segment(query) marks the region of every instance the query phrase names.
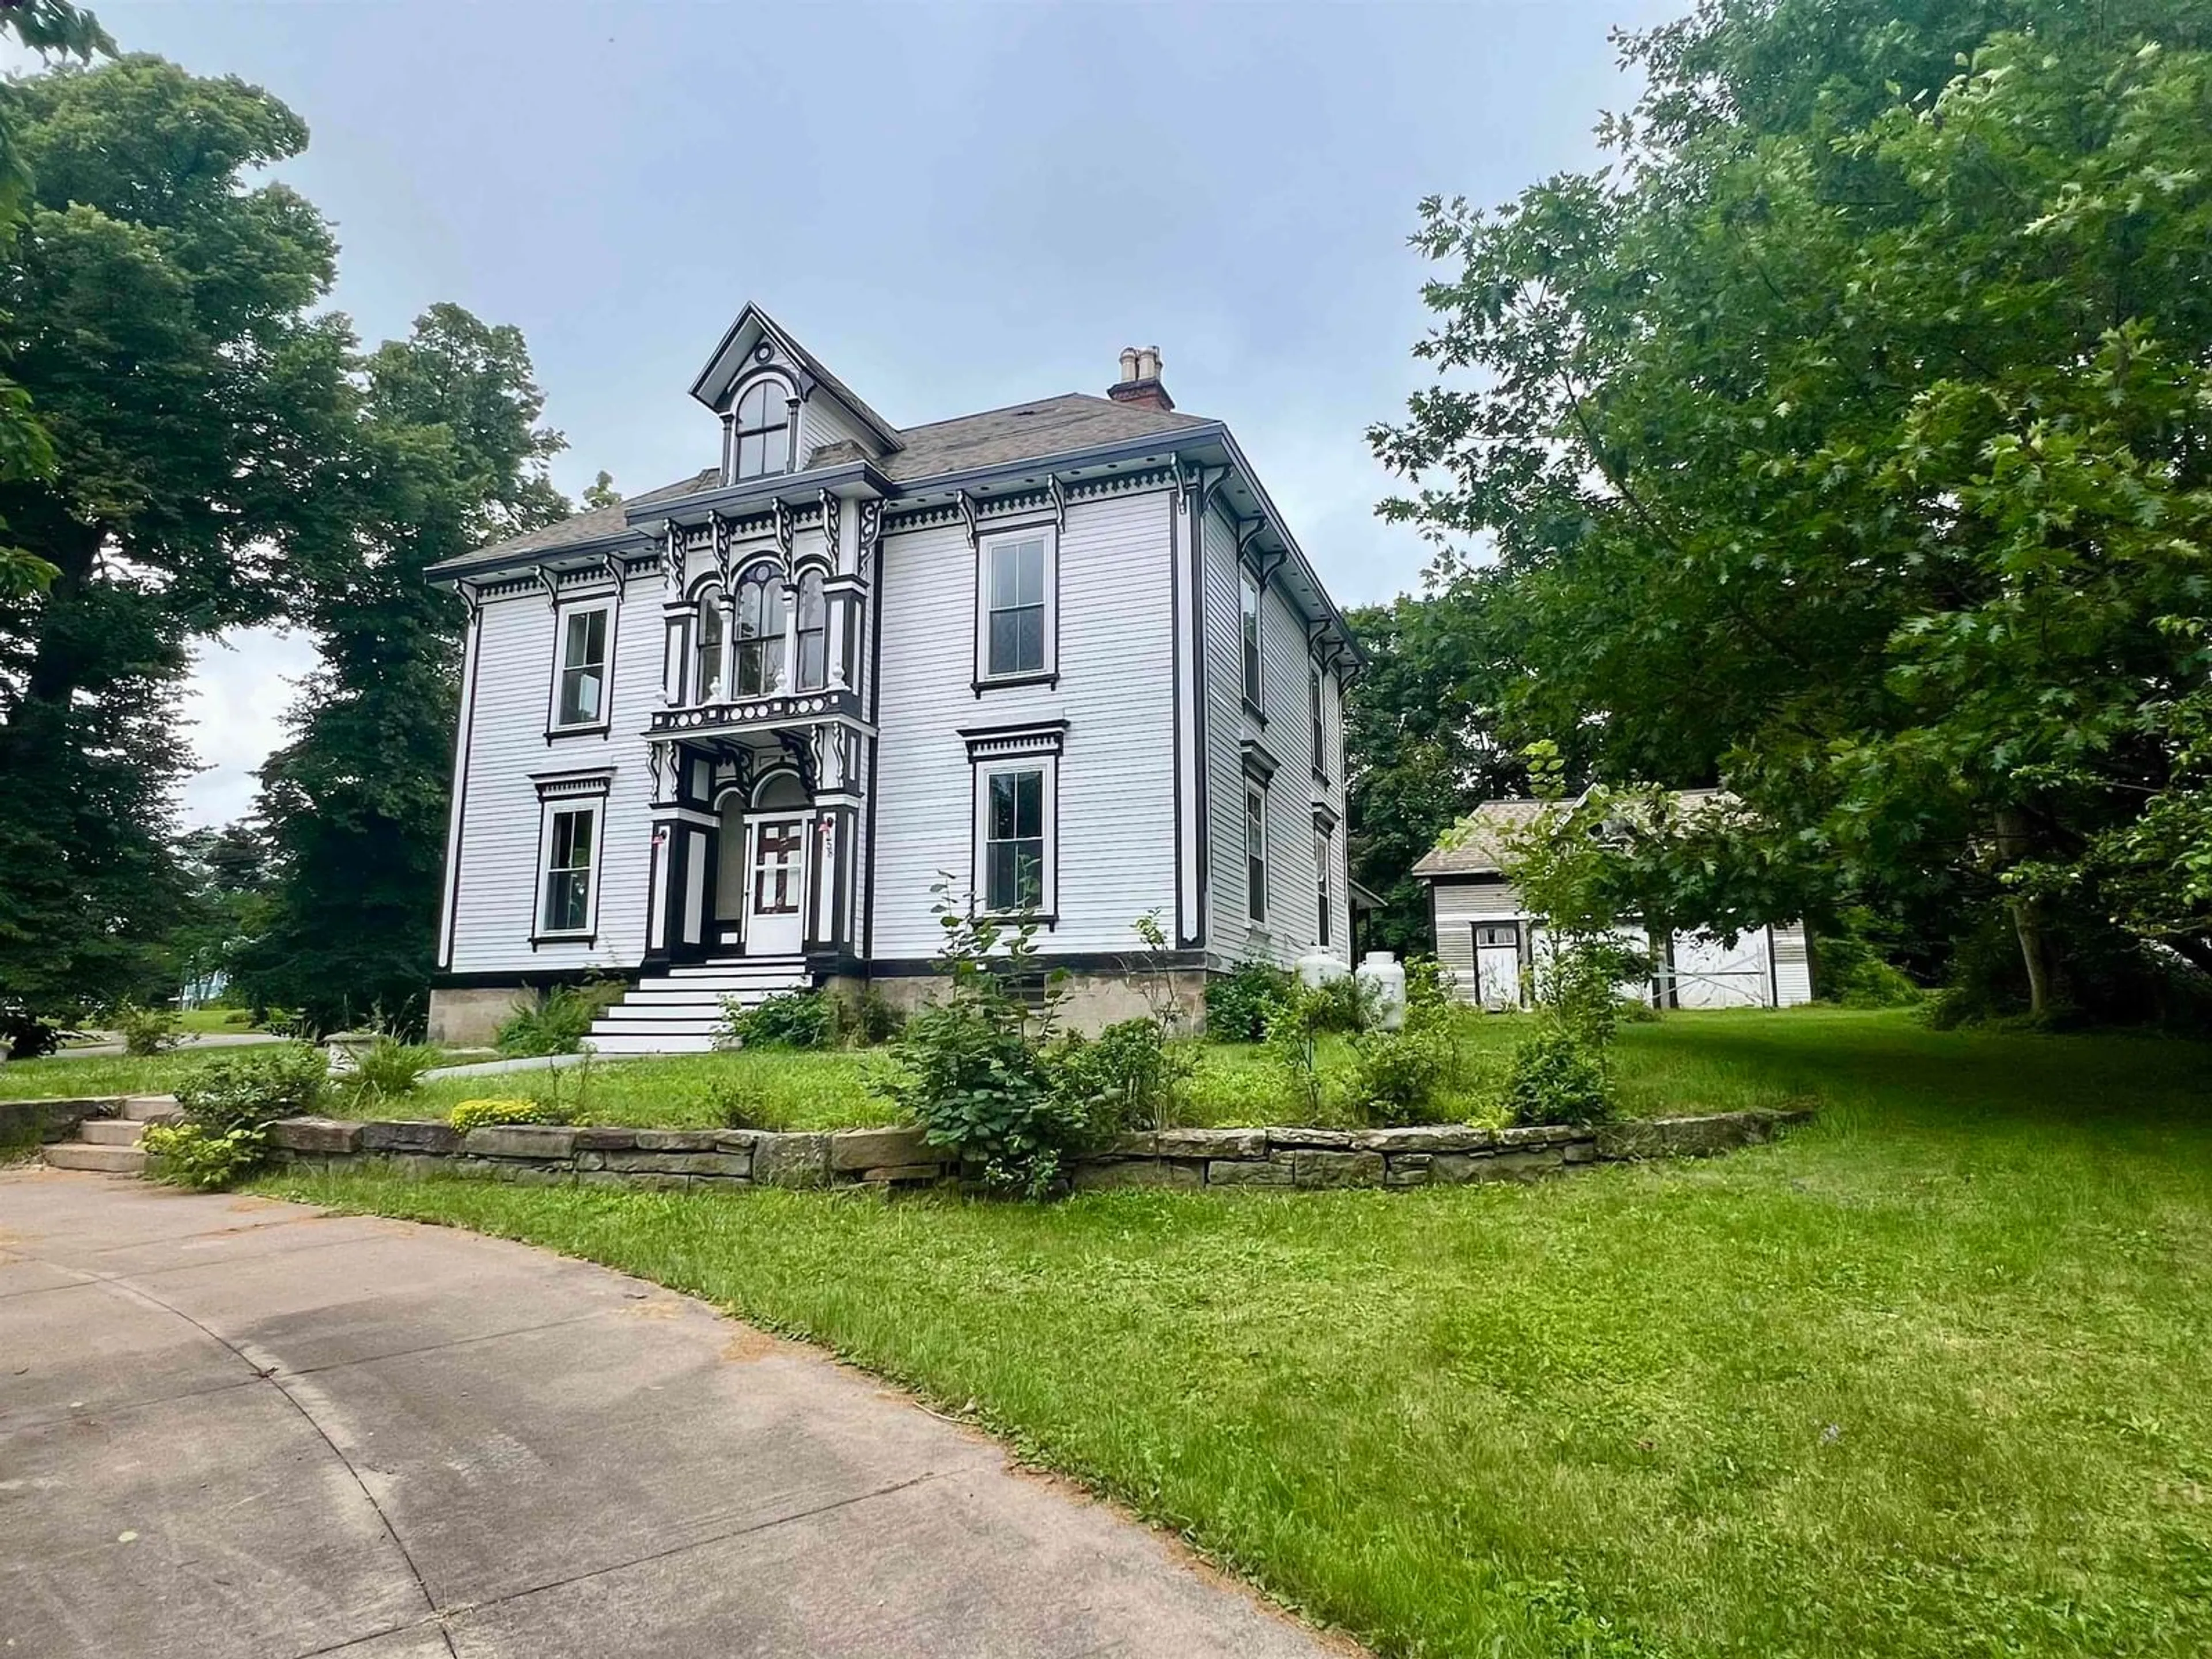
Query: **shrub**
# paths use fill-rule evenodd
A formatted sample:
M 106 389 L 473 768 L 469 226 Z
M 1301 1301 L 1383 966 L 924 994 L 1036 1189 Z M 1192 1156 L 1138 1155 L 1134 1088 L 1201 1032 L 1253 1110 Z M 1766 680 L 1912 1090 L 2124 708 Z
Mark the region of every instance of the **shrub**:
M 1516 1044 L 1504 1091 L 1504 1106 L 1513 1123 L 1522 1125 L 1580 1125 L 1602 1121 L 1612 1115 L 1607 1081 L 1598 1052 L 1568 1026 L 1546 1018 Z
M 1340 1004 L 1324 988 L 1304 987 L 1293 981 L 1280 998 L 1271 1004 L 1264 1036 L 1269 1056 L 1282 1068 L 1295 1090 L 1304 1115 L 1301 1121 L 1311 1124 L 1322 1121 L 1324 1108 L 1318 1060 L 1318 1038 L 1332 1028 L 1330 1022 L 1339 1016 Z
M 265 1160 L 267 1151 L 265 1129 L 256 1127 L 240 1127 L 216 1133 L 194 1122 L 150 1124 L 144 1130 L 141 1143 L 159 1180 L 204 1190 L 219 1190 L 251 1174 Z
M 1407 1012 L 1409 1021 L 1449 1013 L 1457 1004 L 1451 979 L 1438 957 L 1425 954 L 1407 955 L 1404 962 Z
M 1378 988 L 1348 973 L 1305 989 L 1313 1004 L 1311 1017 L 1317 1031 L 1355 1035 L 1368 1030 L 1376 1022 L 1379 1001 Z
M 1354 1061 L 1345 1086 L 1356 1114 L 1364 1122 L 1382 1127 L 1398 1127 L 1432 1121 L 1437 1098 L 1453 1070 L 1455 1060 L 1449 1033 L 1440 1020 L 1410 1021 L 1401 1031 L 1376 1030 L 1357 1037 L 1352 1042 Z
M 878 1085 L 923 1130 L 927 1145 L 952 1151 L 986 1189 L 1034 1199 L 1046 1196 L 1061 1184 L 1068 1158 L 1098 1137 L 1091 1115 L 1054 1093 L 1042 1056 L 1042 1039 L 1048 1036 L 1062 975 L 1042 975 L 1042 1009 L 1035 1012 L 1023 988 L 1040 980 L 1033 920 L 1006 923 L 952 898 L 950 877 L 933 888 L 944 940 L 935 965 L 951 983 L 947 996 L 908 1019 L 890 1074 Z
M 890 1042 L 899 1035 L 906 1017 L 872 987 L 866 987 L 857 994 L 836 1003 L 840 1031 L 846 1040 L 864 1046 L 874 1046 Z
M 1177 1087 L 1190 1073 L 1194 1058 L 1183 1046 L 1169 1041 L 1156 1019 L 1144 1016 L 1109 1025 L 1093 1040 L 1070 1032 L 1047 1048 L 1042 1056 L 1051 1090 L 1065 1106 L 1085 1118 L 1094 1133 L 1103 1135 L 1130 1129 L 1160 1127 L 1170 1120 Z
M 475 1128 L 501 1125 L 564 1124 L 574 1121 L 569 1111 L 555 1101 L 509 1097 L 485 1097 L 459 1102 L 452 1110 L 447 1120 L 452 1127 L 465 1133 Z
M 398 1097 L 414 1091 L 422 1073 L 438 1065 L 444 1056 L 435 1047 L 407 1043 L 385 1035 L 357 1057 L 357 1068 L 349 1080 L 356 1093 L 365 1098 Z
M 577 986 L 556 988 L 533 1002 L 518 1004 L 509 1019 L 500 1027 L 495 1041 L 501 1053 L 518 1057 L 542 1056 L 577 1052 L 591 1026 L 602 1012 L 627 992 L 626 983 L 617 981 L 590 981 Z
M 1218 1042 L 1251 1042 L 1265 1041 L 1273 1008 L 1289 997 L 1297 982 L 1290 973 L 1267 963 L 1246 963 L 1227 975 L 1209 978 L 1204 992 L 1207 1039 Z
M 257 1169 L 267 1158 L 267 1127 L 279 1119 L 310 1112 L 319 1101 L 329 1079 L 322 1054 L 305 1045 L 288 1043 L 249 1050 L 216 1060 L 180 1079 L 175 1087 L 183 1121 L 174 1124 L 149 1126 L 143 1141 L 161 1179 L 209 1189 L 228 1186 Z
M 716 1047 L 811 1050 L 831 1047 L 837 1031 L 836 1009 L 830 997 L 819 991 L 780 993 L 747 1008 L 732 997 L 724 1000 L 724 1018 L 716 1041 Z
M 52 1054 L 59 1048 L 62 1033 L 58 1023 L 48 1018 L 27 1012 L 19 1006 L 0 1006 L 0 1048 L 8 1060 L 35 1059 Z
M 207 1064 L 179 1080 L 174 1089 L 184 1120 L 220 1134 L 239 1127 L 260 1128 L 282 1118 L 309 1114 L 319 1102 L 328 1084 L 327 1063 L 320 1051 L 304 1044 L 285 1043 L 245 1049 Z
M 175 1010 L 165 1007 L 145 1007 L 127 1000 L 118 1006 L 112 1018 L 128 1054 L 138 1056 L 150 1056 L 180 1045 L 185 1040 L 180 1015 Z

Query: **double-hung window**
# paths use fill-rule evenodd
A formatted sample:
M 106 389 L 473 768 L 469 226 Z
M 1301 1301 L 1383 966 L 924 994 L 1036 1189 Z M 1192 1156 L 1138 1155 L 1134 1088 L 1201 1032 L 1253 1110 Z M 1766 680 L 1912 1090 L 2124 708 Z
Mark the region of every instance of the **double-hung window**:
M 725 597 L 720 587 L 710 587 L 702 593 L 698 605 L 696 640 L 694 684 L 696 702 L 704 703 L 714 702 L 721 695 L 725 632 L 724 611 Z
M 1312 771 L 1316 778 L 1327 779 L 1328 769 L 1327 762 L 1324 677 L 1319 664 L 1310 665 L 1310 715 Z
M 1045 909 L 1048 794 L 1046 769 L 1040 765 L 992 770 L 985 775 L 983 845 L 986 908 L 994 913 L 1035 913 Z
M 1326 830 L 1316 828 L 1315 834 L 1317 911 L 1316 945 L 1324 948 L 1331 944 L 1331 903 L 1330 858 L 1331 837 Z
M 553 726 L 555 730 L 604 728 L 607 724 L 607 666 L 612 611 L 610 604 L 569 608 L 560 614 Z
M 592 881 L 600 807 L 594 803 L 551 810 L 548 814 L 544 843 L 540 928 L 543 935 L 585 934 L 591 931 Z
M 785 473 L 790 467 L 790 401 L 785 386 L 779 381 L 763 379 L 747 390 L 738 400 L 732 421 L 732 482 Z
M 1243 702 L 1257 714 L 1262 708 L 1261 640 L 1261 586 L 1259 580 L 1249 568 L 1242 572 L 1241 597 L 1242 689 Z
M 1267 915 L 1268 855 L 1265 791 L 1256 787 L 1247 787 L 1245 812 L 1245 854 L 1247 866 L 1247 908 L 1249 919 L 1255 923 L 1265 923 Z
M 827 661 L 827 611 L 823 578 L 819 570 L 809 570 L 800 577 L 797 591 L 796 616 L 796 689 L 802 691 L 822 690 L 825 683 Z
M 737 649 L 734 694 L 739 697 L 772 695 L 783 687 L 786 624 L 785 592 L 781 579 L 771 571 L 763 569 L 749 575 L 738 586 L 736 608 Z
M 992 682 L 1047 678 L 1055 672 L 1054 536 L 1049 529 L 1042 527 L 982 538 L 978 548 L 979 632 L 975 681 L 979 687 Z

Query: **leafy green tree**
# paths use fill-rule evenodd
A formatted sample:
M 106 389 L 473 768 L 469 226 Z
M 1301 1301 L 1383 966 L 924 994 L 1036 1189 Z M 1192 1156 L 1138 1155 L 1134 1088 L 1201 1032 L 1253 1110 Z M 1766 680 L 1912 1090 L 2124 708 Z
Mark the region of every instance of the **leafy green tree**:
M 167 994 L 160 947 L 185 908 L 190 884 L 170 848 L 173 787 L 189 763 L 176 717 L 191 642 L 220 629 L 269 619 L 334 542 L 322 511 L 347 405 L 345 321 L 316 311 L 331 281 L 333 246 L 326 225 L 291 188 L 256 176 L 300 152 L 307 133 L 298 117 L 267 94 L 234 79 L 201 79 L 155 58 L 132 56 L 91 70 L 64 70 L 10 84 L 5 98 L 10 136 L 34 185 L 0 276 L 0 365 L 27 397 L 51 446 L 50 466 L 0 465 L 0 513 L 13 538 L 53 571 L 49 586 L 0 601 L 0 994 L 40 1007 L 67 1008 L 142 990 Z
M 520 331 L 485 324 L 459 306 L 436 305 L 418 319 L 407 339 L 387 343 L 367 359 L 342 506 L 348 557 L 330 559 L 295 611 L 319 638 L 322 658 L 290 717 L 291 740 L 264 766 L 258 811 L 270 830 L 276 866 L 262 933 L 238 956 L 241 981 L 257 1000 L 301 1009 L 318 1026 L 345 1024 L 377 1012 L 399 1021 L 419 1018 L 433 963 L 456 720 L 462 606 L 422 579 L 428 563 L 567 516 L 571 507 L 546 478 L 545 461 L 563 447 L 560 435 L 538 423 L 544 403 Z
M 1385 509 L 1442 538 L 1492 538 L 1496 563 L 1462 578 L 1510 605 L 1522 668 L 1507 700 L 1517 729 L 1584 742 L 1602 775 L 1688 784 L 1724 776 L 1749 804 L 1753 856 L 1818 872 L 1832 900 L 1966 898 L 2007 915 L 2031 1006 L 2092 1000 L 2091 967 L 2150 940 L 2212 971 L 2212 887 L 2200 856 L 2207 817 L 2208 584 L 2212 584 L 2212 13 L 2204 1 L 1709 0 L 1682 22 L 1622 42 L 1647 87 L 1633 114 L 1601 125 L 1607 169 L 1549 179 L 1492 213 L 1432 198 L 1415 242 L 1443 268 L 1425 292 L 1438 324 L 1416 348 L 1439 378 L 1374 445 L 1417 489 Z
M 261 929 L 270 850 L 257 825 L 247 821 L 216 828 L 195 829 L 179 838 L 175 853 L 190 886 L 182 916 L 167 941 L 174 983 L 183 987 L 232 971 L 234 955 L 244 941 Z
M 1525 769 L 1504 738 L 1505 690 L 1516 672 L 1506 641 L 1495 624 L 1493 595 L 1479 584 L 1446 581 L 1424 597 L 1401 596 L 1390 605 L 1358 608 L 1346 617 L 1370 660 L 1348 687 L 1345 708 L 1352 861 L 1354 877 L 1386 901 L 1372 923 L 1377 946 L 1403 951 L 1432 949 L 1428 901 L 1411 868 L 1478 801 L 1516 793 L 1525 786 Z
M 21 0 L 0 9 L 0 34 L 9 34 L 45 60 L 88 62 L 96 54 L 113 54 L 113 44 L 90 13 L 64 0 Z M 55 462 L 51 441 L 31 410 L 24 388 L 0 375 L 0 480 L 11 481 L 48 474 Z M 32 178 L 23 155 L 13 86 L 0 82 L 0 250 L 11 245 L 28 202 Z M 43 589 L 56 574 L 54 567 L 26 549 L 0 544 L 0 602 L 20 601 Z
M 620 505 L 623 500 L 621 494 L 615 487 L 611 474 L 601 469 L 596 475 L 593 483 L 582 492 L 582 506 L 587 509 L 601 509 Z

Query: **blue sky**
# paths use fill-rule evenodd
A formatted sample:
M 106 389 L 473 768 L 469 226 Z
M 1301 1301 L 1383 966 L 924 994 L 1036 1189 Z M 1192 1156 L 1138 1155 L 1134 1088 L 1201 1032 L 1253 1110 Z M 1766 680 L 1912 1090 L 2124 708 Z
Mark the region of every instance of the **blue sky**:
M 336 225 L 343 249 L 337 301 L 370 341 L 400 332 L 425 305 L 447 299 L 526 331 L 554 423 L 570 441 L 555 476 L 573 495 L 602 466 L 635 493 L 712 462 L 714 428 L 684 389 L 744 300 L 756 298 L 891 422 L 907 425 L 1066 391 L 1103 391 L 1124 344 L 1158 344 L 1180 407 L 1231 422 L 1340 603 L 1367 603 L 1418 585 L 1423 545 L 1371 514 L 1390 486 L 1361 437 L 1420 382 L 1407 348 L 1423 329 L 1422 263 L 1404 242 L 1425 192 L 1498 202 L 1546 173 L 1588 162 L 1596 112 L 1629 101 L 1606 31 L 1676 14 L 1681 0 L 1472 0 L 1431 5 L 892 5 L 216 3 L 99 5 L 119 44 L 263 84 L 307 118 L 314 141 L 288 175 Z M 186 789 L 186 819 L 214 822 L 242 813 L 309 647 L 257 632 L 204 653 L 192 706 L 203 772 Z

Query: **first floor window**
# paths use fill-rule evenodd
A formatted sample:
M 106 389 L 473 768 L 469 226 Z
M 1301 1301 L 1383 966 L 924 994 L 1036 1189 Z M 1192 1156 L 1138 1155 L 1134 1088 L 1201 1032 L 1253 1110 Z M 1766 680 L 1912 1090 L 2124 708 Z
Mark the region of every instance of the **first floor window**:
M 1331 944 L 1331 927 L 1330 838 L 1327 831 L 1316 830 L 1315 833 L 1315 848 L 1316 872 L 1317 921 L 1316 944 L 1323 947 Z
M 1047 598 L 1047 541 L 1041 533 L 994 541 L 986 546 L 986 678 L 1046 672 Z
M 606 660 L 611 609 L 602 605 L 568 611 L 562 617 L 556 702 L 556 726 L 560 727 L 593 726 L 605 722 Z
M 1044 908 L 1046 787 L 1044 771 L 1040 768 L 997 771 L 987 775 L 984 853 L 986 908 L 994 913 L 1034 912 Z
M 1267 855 L 1265 793 L 1256 787 L 1247 789 L 1245 839 L 1248 884 L 1248 915 L 1254 922 L 1264 922 L 1267 918 Z
M 541 930 L 547 933 L 580 933 L 589 931 L 591 887 L 599 812 L 597 806 L 558 809 L 551 813 L 548 836 Z

